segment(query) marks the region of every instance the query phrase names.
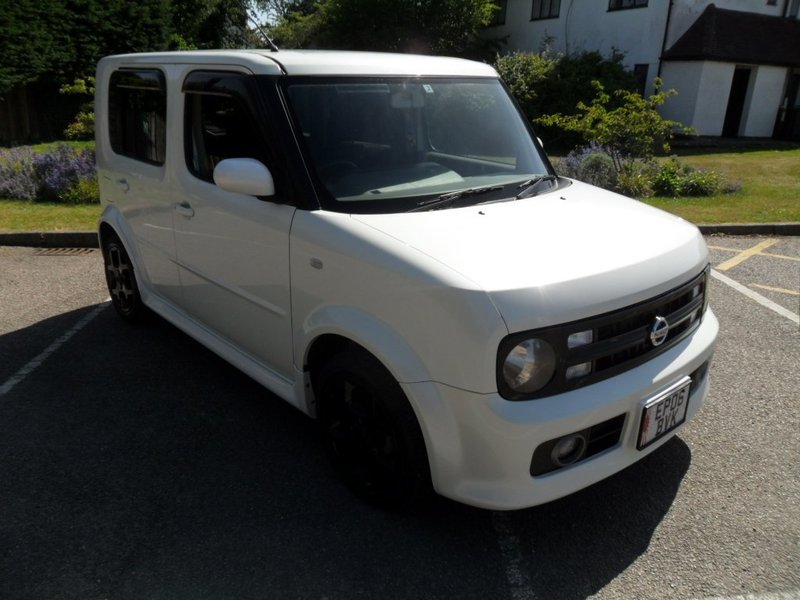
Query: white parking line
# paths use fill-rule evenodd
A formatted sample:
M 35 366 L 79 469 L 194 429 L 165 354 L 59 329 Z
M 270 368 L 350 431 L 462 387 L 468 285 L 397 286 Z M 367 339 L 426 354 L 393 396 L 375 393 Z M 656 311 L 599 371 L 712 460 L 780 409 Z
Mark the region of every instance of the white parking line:
M 530 579 L 523 564 L 523 557 L 519 539 L 509 521 L 509 516 L 502 512 L 493 512 L 492 517 L 493 527 L 497 535 L 506 573 L 506 577 L 513 600 L 535 600 L 536 596 L 531 585 Z
M 107 302 L 99 305 L 84 317 L 70 329 L 58 338 L 39 354 L 30 361 L 0 386 L 0 399 L 32 373 L 47 360 L 47 358 L 62 346 L 78 332 L 82 329 L 107 307 Z
M 794 322 L 796 324 L 800 325 L 800 316 L 756 292 L 720 273 L 714 269 L 711 269 L 711 276 L 753 300 Z
M 702 600 L 800 600 L 800 590 L 794 590 L 796 591 L 780 592 L 772 592 L 722 597 L 715 597 L 705 598 Z
M 754 287 L 758 287 L 758 288 L 783 294 L 800 296 L 800 291 L 795 290 L 791 290 L 783 288 L 768 286 L 760 284 L 755 284 L 750 284 Z

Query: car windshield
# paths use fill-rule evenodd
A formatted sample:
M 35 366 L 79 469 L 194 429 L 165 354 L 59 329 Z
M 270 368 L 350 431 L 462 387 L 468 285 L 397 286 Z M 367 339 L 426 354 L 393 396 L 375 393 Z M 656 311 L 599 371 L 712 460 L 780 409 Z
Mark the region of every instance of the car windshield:
M 308 160 L 325 191 L 322 200 L 326 208 L 337 211 L 383 213 L 408 211 L 436 203 L 434 199 L 454 193 L 465 202 L 473 203 L 515 197 L 519 184 L 553 172 L 533 141 L 530 131 L 498 79 L 386 78 L 302 78 L 288 82 L 287 95 Z

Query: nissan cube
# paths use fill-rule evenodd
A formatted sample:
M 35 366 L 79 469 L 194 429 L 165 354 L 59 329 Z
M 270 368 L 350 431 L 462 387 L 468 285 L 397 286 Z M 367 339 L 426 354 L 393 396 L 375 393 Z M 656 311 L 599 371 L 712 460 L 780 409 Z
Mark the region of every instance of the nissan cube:
M 241 50 L 118 55 L 101 59 L 96 74 L 96 141 L 102 212 L 98 231 L 113 306 L 122 318 L 133 322 L 155 312 L 318 422 L 334 467 L 353 490 L 368 501 L 385 505 L 420 501 L 430 490 L 472 506 L 514 510 L 551 501 L 604 479 L 655 451 L 692 419 L 703 404 L 719 324 L 708 305 L 708 254 L 698 229 L 686 221 L 611 192 L 559 176 L 496 72 L 488 65 L 453 58 L 346 52 Z

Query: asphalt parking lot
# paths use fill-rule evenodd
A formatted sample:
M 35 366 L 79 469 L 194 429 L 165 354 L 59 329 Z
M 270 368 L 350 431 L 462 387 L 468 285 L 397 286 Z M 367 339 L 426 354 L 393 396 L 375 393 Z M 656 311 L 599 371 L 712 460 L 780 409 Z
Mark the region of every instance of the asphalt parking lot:
M 800 237 L 707 237 L 714 269 L 711 302 L 722 326 L 711 377 L 712 389 L 703 411 L 674 440 L 630 469 L 573 496 L 528 510 L 505 513 L 478 510 L 441 499 L 414 513 L 387 513 L 364 506 L 340 486 L 325 462 L 312 422 L 162 320 L 137 329 L 121 322 L 109 306 L 98 251 L 53 252 L 0 246 L 0 598 L 7 600 L 37 598 L 507 598 L 515 600 L 537 598 L 800 598 L 800 393 Z

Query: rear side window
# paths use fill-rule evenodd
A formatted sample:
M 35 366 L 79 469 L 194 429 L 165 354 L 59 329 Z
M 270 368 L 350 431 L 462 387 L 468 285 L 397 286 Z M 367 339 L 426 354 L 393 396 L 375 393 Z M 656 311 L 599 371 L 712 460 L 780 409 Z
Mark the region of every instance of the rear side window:
M 188 77 L 185 86 L 185 151 L 187 167 L 194 176 L 213 183 L 213 169 L 220 161 L 229 158 L 254 158 L 268 165 L 265 147 L 260 134 L 260 130 L 252 108 L 248 104 L 249 97 L 242 75 L 205 72 L 195 72 Z
M 155 165 L 161 165 L 165 162 L 166 139 L 166 88 L 164 75 L 161 71 L 152 69 L 120 70 L 111 75 L 109 87 L 109 129 L 111 145 L 113 152 Z

